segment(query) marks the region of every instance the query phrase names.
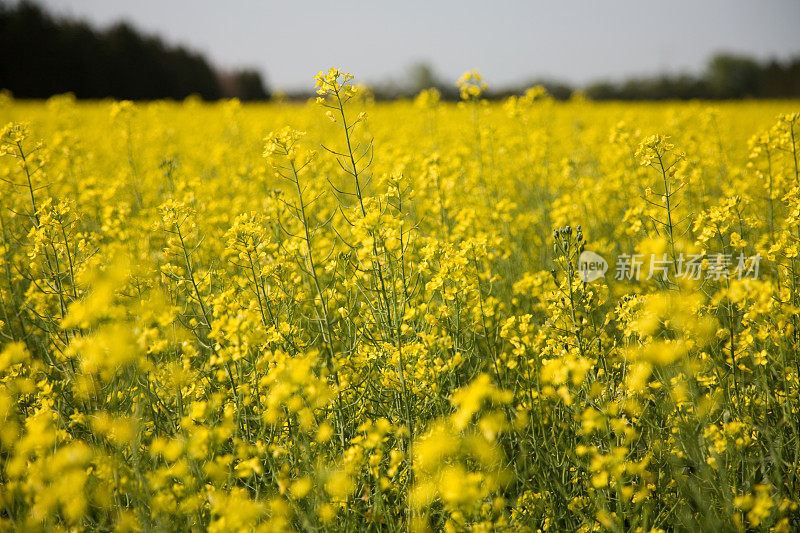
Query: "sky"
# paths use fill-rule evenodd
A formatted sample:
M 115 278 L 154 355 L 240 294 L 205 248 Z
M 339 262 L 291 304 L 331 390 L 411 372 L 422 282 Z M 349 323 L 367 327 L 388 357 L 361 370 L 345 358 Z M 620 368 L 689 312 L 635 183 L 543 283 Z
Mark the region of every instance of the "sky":
M 463 71 L 477 67 L 491 86 L 501 87 L 545 77 L 580 85 L 599 80 L 660 73 L 699 73 L 712 55 L 720 51 L 745 53 L 759 59 L 800 57 L 800 0 L 518 0 L 433 0 L 357 1 L 283 0 L 37 0 L 52 12 L 82 18 L 101 28 L 125 19 L 142 31 L 157 34 L 171 44 L 181 44 L 203 53 L 214 65 L 227 68 L 253 67 L 261 72 L 273 90 L 313 89 L 313 75 L 333 65 L 355 74 L 357 79 L 371 84 L 391 78 L 400 82 L 412 63 L 427 61 L 444 81 L 455 81 Z

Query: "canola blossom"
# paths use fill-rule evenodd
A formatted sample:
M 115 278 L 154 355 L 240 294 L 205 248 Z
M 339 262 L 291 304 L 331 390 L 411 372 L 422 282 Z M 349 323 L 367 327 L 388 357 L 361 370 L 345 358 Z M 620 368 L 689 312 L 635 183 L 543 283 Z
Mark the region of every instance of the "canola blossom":
M 333 68 L 316 76 L 316 97 L 307 103 L 79 102 L 66 95 L 35 103 L 0 97 L 0 412 L 0 530 L 65 531 L 792 531 L 800 526 L 800 115 L 798 102 L 593 103 L 579 96 L 557 103 L 539 86 L 498 103 L 484 100 L 487 84 L 475 70 L 459 79 L 461 103 L 443 103 L 433 88 L 408 101 L 378 103 L 351 75 Z M 642 275 L 614 275 L 621 259 L 630 268 L 639 257 Z

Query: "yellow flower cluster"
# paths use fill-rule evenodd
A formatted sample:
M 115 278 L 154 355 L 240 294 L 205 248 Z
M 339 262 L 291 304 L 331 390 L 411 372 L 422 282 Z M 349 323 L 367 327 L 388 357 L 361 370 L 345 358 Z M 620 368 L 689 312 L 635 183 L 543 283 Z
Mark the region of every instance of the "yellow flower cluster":
M 800 120 L 797 102 L 595 104 L 580 96 L 558 103 L 540 86 L 498 103 L 486 101 L 487 83 L 473 70 L 457 81 L 463 102 L 450 104 L 433 88 L 408 101 L 376 104 L 350 74 L 332 68 L 315 76 L 317 97 L 306 103 L 78 102 L 68 95 L 34 103 L 0 96 L 0 221 L 0 530 L 237 531 L 793 531 L 800 522 Z

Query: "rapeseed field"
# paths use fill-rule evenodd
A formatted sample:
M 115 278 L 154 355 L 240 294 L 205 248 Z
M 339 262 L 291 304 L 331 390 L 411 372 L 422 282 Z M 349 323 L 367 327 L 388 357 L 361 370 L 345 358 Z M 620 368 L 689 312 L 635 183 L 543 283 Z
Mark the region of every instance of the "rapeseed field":
M 0 528 L 35 531 L 698 531 L 796 531 L 800 526 L 800 102 L 594 103 L 578 95 L 558 103 L 539 87 L 497 103 L 484 100 L 486 85 L 476 71 L 461 77 L 461 103 L 443 103 L 432 89 L 410 101 L 379 103 L 350 75 L 333 68 L 316 76 L 317 99 L 306 103 L 78 102 L 66 95 L 35 103 L 0 95 L 0 269 Z

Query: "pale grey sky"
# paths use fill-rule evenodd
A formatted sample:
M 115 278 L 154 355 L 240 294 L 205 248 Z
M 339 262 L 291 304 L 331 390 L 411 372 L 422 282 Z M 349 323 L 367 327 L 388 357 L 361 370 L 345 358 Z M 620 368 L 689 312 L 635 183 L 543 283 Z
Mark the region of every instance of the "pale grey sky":
M 257 67 L 274 89 L 311 89 L 315 72 L 336 65 L 369 82 L 398 77 L 417 60 L 427 60 L 445 81 L 454 81 L 465 70 L 478 67 L 491 86 L 500 86 L 544 76 L 579 84 L 598 79 L 661 72 L 698 72 L 713 53 L 723 50 L 750 54 L 758 58 L 800 56 L 800 0 L 563 0 L 539 1 L 481 0 L 439 1 L 435 0 L 357 1 L 285 0 L 38 0 L 51 11 L 87 19 L 101 28 L 124 18 L 146 32 L 157 33 L 171 43 L 180 43 L 202 52 L 219 67 Z

